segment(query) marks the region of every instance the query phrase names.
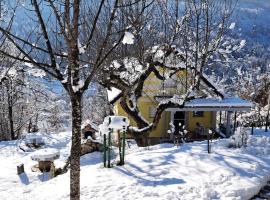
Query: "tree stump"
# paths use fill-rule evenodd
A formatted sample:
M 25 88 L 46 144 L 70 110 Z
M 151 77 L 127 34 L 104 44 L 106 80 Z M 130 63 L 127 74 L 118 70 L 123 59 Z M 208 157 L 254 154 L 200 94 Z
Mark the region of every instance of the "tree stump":
M 21 164 L 17 166 L 17 174 L 19 175 L 23 173 L 24 173 L 24 164 Z

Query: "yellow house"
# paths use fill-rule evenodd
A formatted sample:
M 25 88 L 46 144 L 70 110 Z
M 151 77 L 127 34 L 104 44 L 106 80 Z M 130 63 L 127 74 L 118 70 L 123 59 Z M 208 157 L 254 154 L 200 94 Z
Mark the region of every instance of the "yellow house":
M 184 125 L 186 130 L 188 130 L 190 138 L 198 139 L 198 136 L 196 132 L 196 128 L 198 125 L 206 131 L 209 129 L 216 129 L 217 119 L 217 113 L 226 112 L 227 122 L 227 136 L 229 133 L 229 128 L 231 125 L 231 115 L 233 112 L 246 111 L 250 110 L 252 104 L 244 100 L 237 97 L 225 97 L 226 95 L 221 94 L 213 84 L 209 82 L 206 76 L 204 75 L 201 80 L 200 89 L 197 93 L 207 90 L 209 94 L 213 96 L 213 98 L 201 98 L 190 101 L 185 104 L 184 108 L 173 107 L 166 109 L 162 116 L 156 129 L 150 133 L 150 139 L 154 143 L 158 142 L 161 139 L 171 139 L 168 131 L 170 128 L 170 122 L 174 124 L 175 131 L 179 131 L 179 126 Z M 145 82 L 143 88 L 143 96 L 139 99 L 138 104 L 139 109 L 143 117 L 150 123 L 151 123 L 155 114 L 158 104 L 163 100 L 169 99 L 176 95 L 180 95 L 185 92 L 191 80 L 187 75 L 187 71 L 183 70 L 164 81 L 159 79 L 152 73 Z M 114 107 L 114 114 L 128 117 L 132 126 L 137 126 L 132 119 L 122 108 L 117 98 L 118 90 L 113 87 L 112 91 L 108 91 L 109 100 L 112 100 Z M 160 69 L 161 73 L 167 73 L 161 69 Z

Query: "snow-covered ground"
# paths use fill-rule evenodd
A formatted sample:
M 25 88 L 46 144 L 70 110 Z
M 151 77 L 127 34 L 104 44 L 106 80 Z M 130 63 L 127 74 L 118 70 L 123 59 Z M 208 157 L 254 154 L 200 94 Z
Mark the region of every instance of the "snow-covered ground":
M 248 199 L 254 196 L 267 181 L 270 177 L 270 132 L 266 133 L 257 129 L 255 136 L 251 136 L 249 140 L 246 148 L 237 149 L 227 148 L 228 140 L 218 140 L 213 142 L 213 154 L 207 154 L 207 147 L 206 142 L 199 142 L 186 144 L 178 148 L 172 146 L 172 144 L 165 144 L 153 146 L 149 148 L 133 148 L 128 151 L 125 166 L 118 166 L 108 169 L 103 168 L 102 159 L 102 154 L 98 152 L 86 155 L 81 158 L 81 199 L 85 200 L 92 199 L 181 199 L 185 200 L 192 199 Z M 37 199 L 42 200 L 49 199 L 58 200 L 69 199 L 69 173 L 57 177 L 53 179 L 49 180 L 40 173 L 31 171 L 31 167 L 37 162 L 30 159 L 31 153 L 25 153 L 17 150 L 16 142 L 12 141 L 10 142 L 0 142 L 0 199 L 19 200 Z M 55 162 L 57 166 L 61 166 L 67 157 L 69 152 L 70 144 L 70 132 L 66 132 L 45 137 L 45 141 L 49 147 L 54 147 L 59 149 L 61 154 L 60 158 Z M 26 173 L 20 176 L 16 175 L 16 166 L 21 163 L 25 163 L 25 169 Z

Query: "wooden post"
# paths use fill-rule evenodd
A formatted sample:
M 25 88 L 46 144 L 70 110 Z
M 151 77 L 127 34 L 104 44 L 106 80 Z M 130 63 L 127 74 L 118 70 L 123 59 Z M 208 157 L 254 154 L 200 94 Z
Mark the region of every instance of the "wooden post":
M 252 122 L 251 135 L 253 135 L 254 131 L 254 122 Z
M 207 135 L 207 144 L 208 150 L 208 154 L 210 154 L 210 134 L 208 130 Z
M 21 164 L 17 166 L 17 174 L 19 175 L 23 173 L 24 173 L 24 164 Z
M 269 131 L 268 130 L 269 122 L 269 109 L 268 111 L 268 115 L 267 113 L 266 119 L 265 132 Z

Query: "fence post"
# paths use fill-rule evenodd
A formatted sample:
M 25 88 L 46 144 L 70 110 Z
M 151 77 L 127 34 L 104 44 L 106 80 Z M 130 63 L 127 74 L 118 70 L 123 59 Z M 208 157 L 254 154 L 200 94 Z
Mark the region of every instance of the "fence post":
M 207 134 L 207 146 L 208 154 L 210 154 L 210 134 L 208 129 Z
M 255 134 L 254 133 L 254 122 L 252 122 L 252 124 L 251 135 Z
M 118 135 L 118 143 L 119 147 L 118 145 L 119 151 L 119 159 L 120 157 L 119 165 L 121 165 L 122 157 L 122 150 L 121 146 L 122 148 L 122 143 L 121 134 L 119 130 L 117 131 Z
M 17 174 L 19 175 L 23 173 L 24 173 L 24 164 L 21 164 L 17 166 Z
M 103 140 L 103 157 L 104 167 L 106 167 L 106 163 L 107 157 L 106 155 L 107 151 L 106 138 L 106 134 L 104 134 L 103 137 L 104 137 Z
M 125 161 L 124 163 L 125 149 L 125 144 L 126 130 L 124 126 L 123 131 L 123 135 L 122 142 L 123 140 L 122 149 L 122 163 L 124 166 Z
M 111 161 L 111 137 L 112 129 L 109 130 L 108 141 L 108 168 L 112 167 L 111 166 L 110 159 Z
M 219 119 L 219 123 L 221 126 L 222 118 L 222 111 L 220 111 Z
M 269 131 L 268 130 L 269 120 L 269 112 L 266 117 L 266 119 L 265 132 Z

